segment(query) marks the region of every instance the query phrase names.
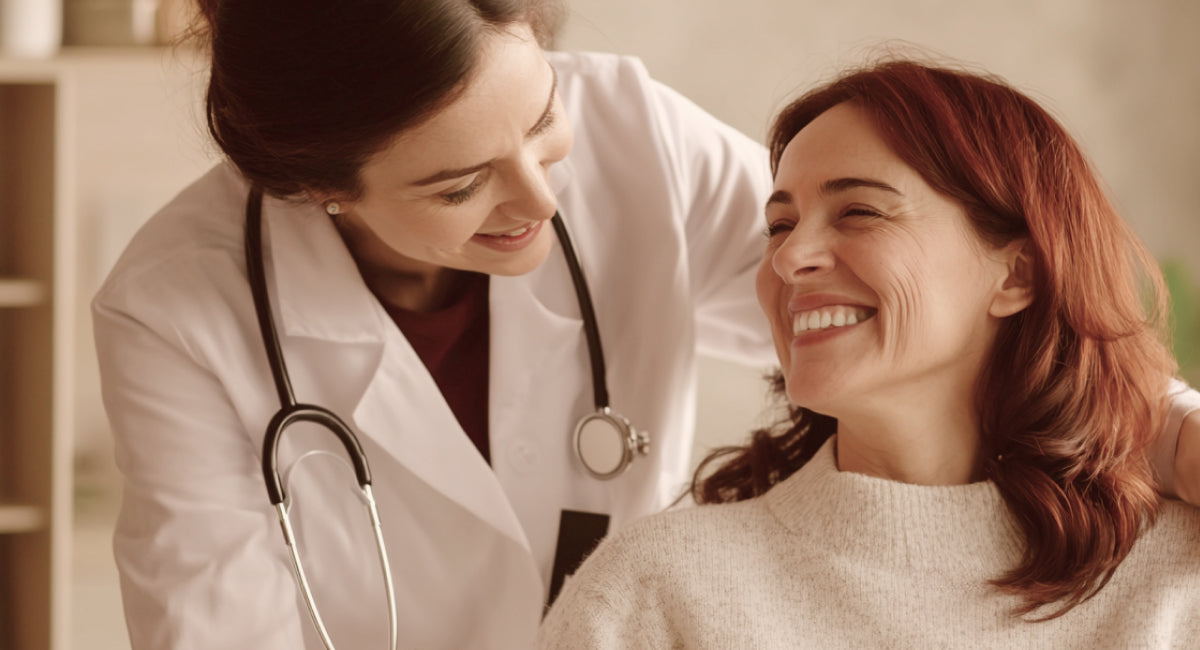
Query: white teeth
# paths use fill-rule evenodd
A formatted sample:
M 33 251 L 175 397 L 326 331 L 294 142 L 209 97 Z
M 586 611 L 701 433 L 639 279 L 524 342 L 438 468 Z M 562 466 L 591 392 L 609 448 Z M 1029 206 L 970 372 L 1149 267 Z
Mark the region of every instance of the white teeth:
M 793 334 L 796 335 L 806 331 L 825 329 L 831 327 L 842 327 L 856 324 L 867 317 L 868 313 L 865 308 L 838 305 L 810 311 L 796 313 L 793 318 Z
M 534 227 L 534 223 L 529 225 L 523 226 L 507 232 L 485 234 L 484 236 L 495 237 L 517 237 L 523 235 Z

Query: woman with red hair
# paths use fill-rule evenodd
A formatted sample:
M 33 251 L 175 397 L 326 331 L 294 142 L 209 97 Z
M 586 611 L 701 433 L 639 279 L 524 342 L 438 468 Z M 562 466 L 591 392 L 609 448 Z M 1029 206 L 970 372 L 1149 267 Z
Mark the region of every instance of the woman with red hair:
M 757 280 L 758 299 L 771 324 L 781 371 L 775 382 L 792 406 L 784 424 L 755 433 L 747 447 L 717 451 L 705 464 L 725 458 L 718 470 L 698 472 L 693 492 L 699 502 L 725 505 L 684 509 L 644 519 L 601 545 L 568 583 L 541 630 L 543 647 L 920 647 L 1176 647 L 1200 638 L 1200 511 L 1156 495 L 1156 437 L 1195 406 L 1177 398 L 1168 409 L 1163 395 L 1178 392 L 1173 359 L 1162 341 L 1162 282 L 1155 264 L 1113 208 L 1080 148 L 1060 124 L 1028 97 L 987 76 L 900 59 L 851 72 L 791 103 L 776 120 L 770 140 L 775 186 L 765 208 L 769 243 Z M 1154 294 L 1148 317 L 1142 288 Z

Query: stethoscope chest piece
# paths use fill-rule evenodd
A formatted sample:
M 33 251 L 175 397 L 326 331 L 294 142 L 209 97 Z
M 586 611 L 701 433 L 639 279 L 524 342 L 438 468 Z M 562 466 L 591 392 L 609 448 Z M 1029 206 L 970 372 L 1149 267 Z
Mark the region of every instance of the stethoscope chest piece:
M 581 419 L 576 428 L 574 439 L 577 455 L 589 474 L 598 479 L 611 479 L 625 472 L 636 457 L 649 452 L 649 440 L 646 434 L 636 431 L 625 417 L 606 407 Z

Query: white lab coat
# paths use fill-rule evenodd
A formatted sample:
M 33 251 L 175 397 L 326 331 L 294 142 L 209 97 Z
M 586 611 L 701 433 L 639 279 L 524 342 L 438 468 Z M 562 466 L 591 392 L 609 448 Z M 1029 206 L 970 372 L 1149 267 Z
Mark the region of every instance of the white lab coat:
M 468 440 L 422 363 L 364 284 L 331 222 L 318 207 L 265 200 L 267 274 L 275 317 L 297 400 L 327 406 L 356 430 L 369 459 L 397 590 L 401 648 L 522 648 L 530 646 L 542 612 L 563 508 L 610 514 L 613 528 L 669 505 L 686 483 L 693 428 L 698 351 L 765 367 L 774 361 L 768 331 L 755 301 L 753 278 L 764 244 L 761 210 L 770 186 L 765 150 L 651 79 L 637 60 L 605 55 L 551 54 L 566 112 L 576 129 L 575 147 L 568 159 L 552 168 L 551 179 L 594 296 L 613 407 L 652 435 L 652 451 L 618 479 L 604 482 L 586 476 L 569 443 L 576 420 L 592 410 L 592 384 L 579 310 L 560 248 L 528 276 L 492 278 L 489 407 L 491 467 Z M 105 404 L 114 430 L 125 493 L 114 542 L 130 636 L 135 648 L 246 648 L 290 650 L 320 647 L 294 583 L 274 509 L 269 505 L 260 467 L 263 428 L 278 407 L 245 276 L 243 233 L 246 185 L 232 167 L 222 164 L 180 194 L 138 233 L 93 302 Z M 325 455 L 308 458 L 288 479 L 304 555 L 321 611 L 340 649 L 385 648 L 387 614 L 369 527 L 348 470 Z M 308 428 L 287 434 L 280 450 L 286 467 L 302 449 L 337 448 L 337 442 Z

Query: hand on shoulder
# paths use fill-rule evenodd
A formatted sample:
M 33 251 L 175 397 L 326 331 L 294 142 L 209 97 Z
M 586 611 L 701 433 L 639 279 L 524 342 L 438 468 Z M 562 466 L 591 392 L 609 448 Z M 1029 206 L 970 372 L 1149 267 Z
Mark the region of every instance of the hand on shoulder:
M 1174 473 L 1175 480 L 1174 491 L 1180 499 L 1192 505 L 1200 507 L 1200 409 L 1193 411 L 1183 420 L 1176 449 Z

